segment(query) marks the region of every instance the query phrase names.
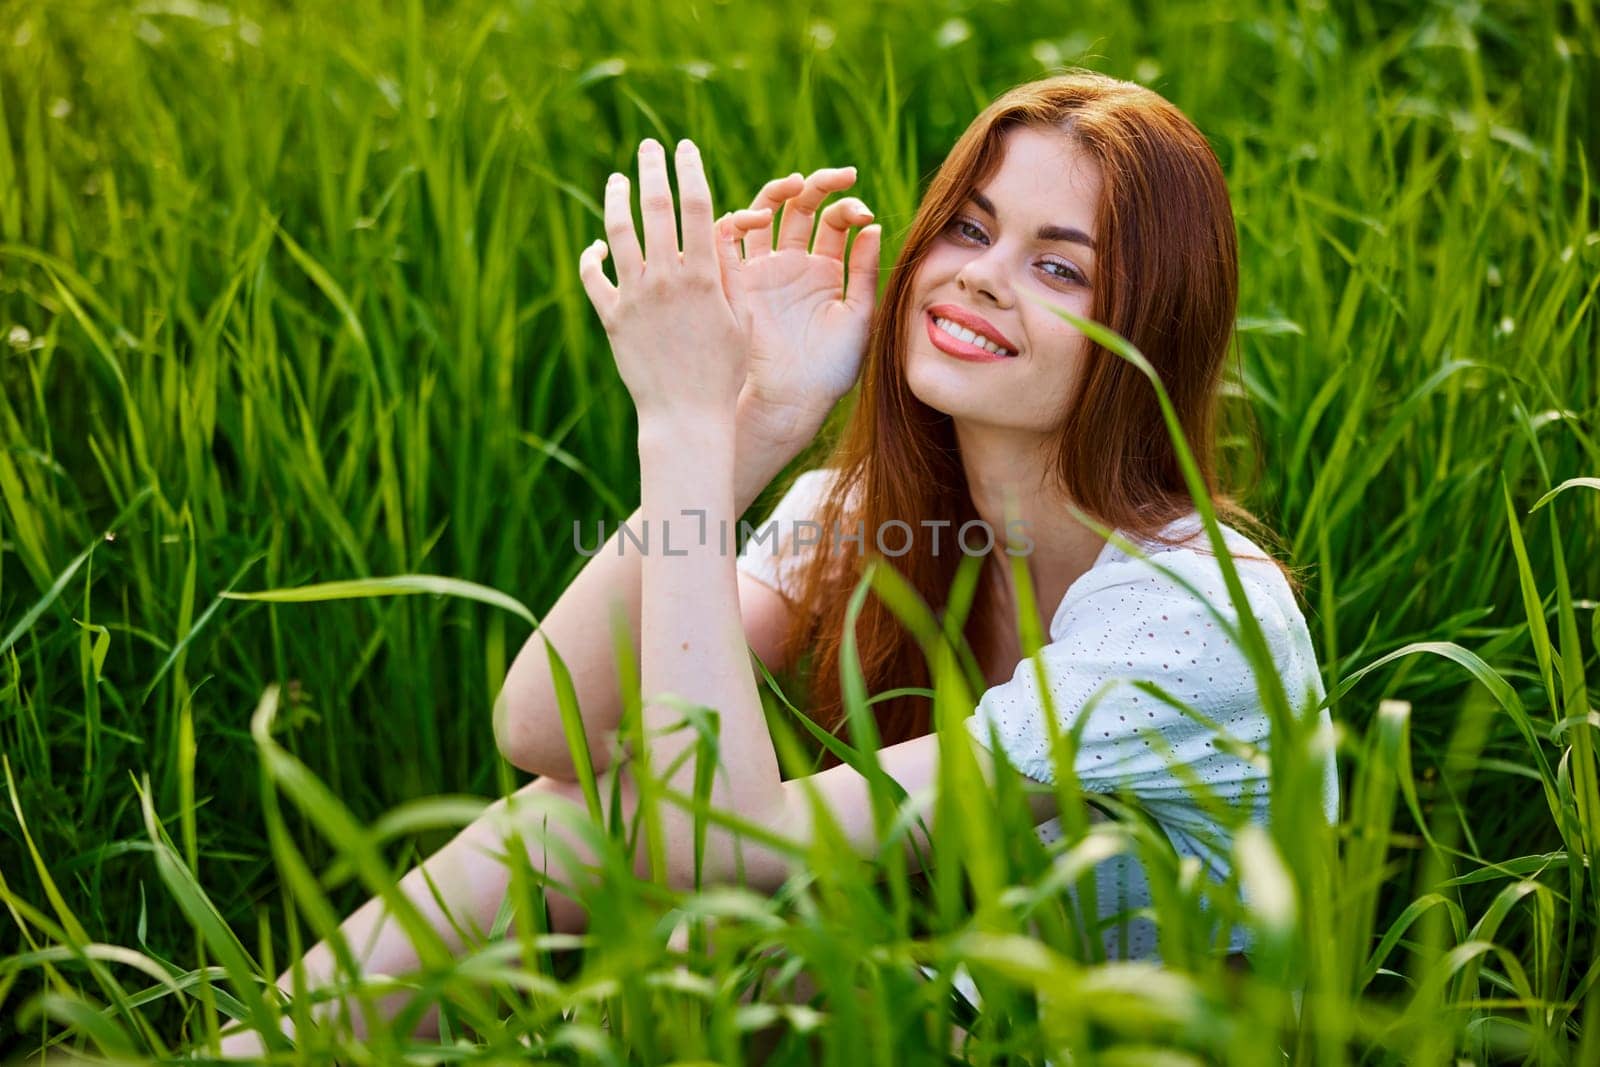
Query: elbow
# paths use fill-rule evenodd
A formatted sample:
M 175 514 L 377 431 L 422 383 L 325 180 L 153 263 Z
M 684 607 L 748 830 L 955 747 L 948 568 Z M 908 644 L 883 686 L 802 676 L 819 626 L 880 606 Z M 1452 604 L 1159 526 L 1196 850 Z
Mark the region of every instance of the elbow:
M 505 684 L 495 699 L 492 715 L 496 747 L 503 758 L 520 770 L 544 777 L 572 780 L 577 776 L 573 753 L 558 712 L 523 689 Z M 590 750 L 586 756 L 591 769 L 598 771 L 606 765 L 604 754 Z
M 521 770 L 538 773 L 537 764 L 527 726 L 531 718 L 524 707 L 507 696 L 509 687 L 503 687 L 495 700 L 492 714 L 494 738 L 498 751 L 504 759 Z

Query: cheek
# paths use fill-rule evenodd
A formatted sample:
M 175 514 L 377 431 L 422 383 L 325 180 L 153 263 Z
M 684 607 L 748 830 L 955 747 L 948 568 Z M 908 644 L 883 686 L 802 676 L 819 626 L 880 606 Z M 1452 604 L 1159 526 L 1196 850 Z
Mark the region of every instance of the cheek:
M 1034 352 L 1043 354 L 1052 368 L 1061 368 L 1069 373 L 1080 362 L 1087 345 L 1087 339 L 1076 327 L 1052 313 L 1041 309 L 1041 313 L 1029 321 L 1027 331 Z M 1080 317 L 1088 317 L 1087 301 L 1080 298 L 1055 300 L 1056 305 Z
M 960 270 L 965 258 L 963 250 L 944 239 L 936 239 L 926 250 L 919 261 L 912 282 L 912 290 L 919 293 L 926 289 L 936 287 L 950 281 Z
M 1053 334 L 1044 346 L 1035 349 L 1038 359 L 1027 378 L 1024 393 L 1034 410 L 1041 412 L 1046 422 L 1053 424 L 1070 413 L 1080 388 L 1086 365 L 1084 354 L 1088 346 L 1087 340 L 1076 330 L 1069 327 Z

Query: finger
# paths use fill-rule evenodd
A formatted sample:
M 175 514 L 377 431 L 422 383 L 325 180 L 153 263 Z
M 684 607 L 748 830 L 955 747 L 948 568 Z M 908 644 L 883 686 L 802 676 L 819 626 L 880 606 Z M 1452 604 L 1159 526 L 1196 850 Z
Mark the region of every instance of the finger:
M 766 209 L 774 215 L 783 203 L 800 192 L 804 185 L 805 177 L 797 172 L 785 177 L 771 180 L 759 191 L 748 210 L 755 211 Z M 772 234 L 770 220 L 766 226 L 753 228 L 744 235 L 744 252 L 746 258 L 768 254 L 772 251 Z
M 629 180 L 625 174 L 612 173 L 607 183 L 604 201 L 604 227 L 619 286 L 626 285 L 639 276 L 643 267 L 643 254 L 640 247 L 631 209 Z
M 608 327 L 618 296 L 618 290 L 606 277 L 602 268 L 602 264 L 607 254 L 606 241 L 598 240 L 583 250 L 578 259 L 578 272 L 580 280 L 603 325 Z
M 724 226 L 730 231 L 736 253 L 742 251 L 742 242 L 745 235 L 753 229 L 770 226 L 772 219 L 771 209 L 764 208 L 759 210 L 741 209 L 725 214 L 716 221 L 716 233 L 720 241 Z
M 844 297 L 846 303 L 856 308 L 870 309 L 876 301 L 881 245 L 881 225 L 873 224 L 859 231 L 850 252 L 848 271 L 848 287 Z
M 772 214 L 770 207 L 757 210 L 740 209 L 723 216 L 724 223 L 719 220 L 719 224 L 725 224 L 735 231 L 735 239 L 741 252 L 743 251 L 745 238 L 749 233 L 759 230 L 765 230 L 770 233 Z
M 814 218 L 823 200 L 829 193 L 848 188 L 855 180 L 855 167 L 826 168 L 813 172 L 798 195 L 785 204 L 777 241 L 777 250 L 794 249 L 805 251 L 810 248 Z
M 644 262 L 647 270 L 652 264 L 663 266 L 678 263 L 677 228 L 673 198 L 669 183 L 663 146 L 653 138 L 645 138 L 638 150 L 640 198 L 644 235 Z
M 813 248 L 811 254 L 843 261 L 845 244 L 848 231 L 852 226 L 865 226 L 873 221 L 873 214 L 860 199 L 852 197 L 839 200 L 829 205 L 821 214 Z
M 715 251 L 724 293 L 737 318 L 742 322 L 744 314 L 744 291 L 741 272 L 743 264 L 740 245 L 742 228 L 735 223 L 733 215 L 725 215 L 715 223 L 714 236 Z
M 760 209 L 739 209 L 725 216 L 729 220 L 728 224 L 739 230 L 739 236 L 741 240 L 751 231 L 763 227 L 770 227 L 773 216 L 772 208 Z
M 714 229 L 712 199 L 699 150 L 688 138 L 679 141 L 676 150 L 675 162 L 682 216 L 683 262 L 692 269 L 708 275 L 717 270 L 717 243 Z

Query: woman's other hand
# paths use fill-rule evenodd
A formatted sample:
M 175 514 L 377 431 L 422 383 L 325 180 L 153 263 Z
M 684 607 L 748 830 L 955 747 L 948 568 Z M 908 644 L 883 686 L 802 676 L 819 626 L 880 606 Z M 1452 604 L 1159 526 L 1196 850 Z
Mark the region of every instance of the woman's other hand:
M 619 172 L 611 174 L 603 197 L 606 240 L 593 243 L 579 257 L 579 277 L 607 333 L 618 370 L 636 405 L 640 423 L 677 418 L 735 420 L 752 341 L 738 243 L 742 231 L 729 216 L 714 222 L 711 196 L 698 149 L 687 138 L 678 142 L 675 163 L 682 208 L 683 249 L 678 251 L 678 227 L 662 144 L 647 137 L 638 152 L 643 249 L 634 228 L 628 178 Z M 609 250 L 617 280 L 613 285 L 600 267 Z
M 798 173 L 767 182 L 746 211 L 734 214 L 731 225 L 743 236 L 742 286 L 752 332 L 748 375 L 740 401 L 741 419 L 753 421 L 757 433 L 768 437 L 809 441 L 834 405 L 855 384 L 866 345 L 869 321 L 876 298 L 881 232 L 864 202 L 854 197 L 839 199 L 817 214 L 824 198 L 855 183 L 855 167 L 821 169 L 804 178 Z M 859 232 L 845 264 L 846 237 L 851 226 L 866 227 Z M 783 209 L 774 248 L 772 219 L 780 205 Z M 813 225 L 820 222 L 812 245 Z

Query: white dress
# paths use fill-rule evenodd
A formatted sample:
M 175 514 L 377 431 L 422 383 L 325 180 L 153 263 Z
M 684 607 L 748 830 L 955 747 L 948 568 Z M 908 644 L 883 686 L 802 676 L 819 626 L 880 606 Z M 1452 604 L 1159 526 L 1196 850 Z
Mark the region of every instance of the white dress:
M 1166 533 L 1196 535 L 1176 548 L 1136 541 L 1148 560 L 1131 557 L 1109 540 L 1090 569 L 1071 585 L 1054 613 L 1041 657 L 1062 731 L 1075 727 L 1091 694 L 1107 687 L 1081 727 L 1075 769 L 1083 790 L 1111 794 L 1123 786 L 1169 837 L 1179 858 L 1194 856 L 1217 881 L 1226 880 L 1233 834 L 1193 800 L 1183 777 L 1189 772 L 1228 805 L 1245 805 L 1250 821 L 1267 825 L 1267 770 L 1217 746 L 1218 731 L 1125 681 L 1148 681 L 1210 719 L 1230 736 L 1267 749 L 1271 728 L 1246 657 L 1211 614 L 1212 607 L 1235 626 L 1238 620 L 1196 512 L 1168 526 Z M 1286 579 L 1260 548 L 1239 532 L 1223 524 L 1225 539 L 1296 714 L 1321 703 L 1325 694 L 1306 623 Z M 997 742 L 1018 770 L 1039 782 L 1054 782 L 1034 662 L 1024 658 L 1010 680 L 984 691 L 966 725 L 974 738 L 987 747 Z M 1155 925 L 1142 915 L 1127 920 L 1127 951 L 1122 951 L 1120 912 L 1152 905 L 1143 865 L 1135 856 L 1115 855 L 1096 867 L 1096 894 L 1108 958 L 1159 960 Z M 747 543 L 737 567 L 787 594 L 793 567 L 806 550 L 791 546 L 793 522 L 811 518 L 835 471 L 820 468 L 801 475 L 768 518 L 778 522 L 779 539 Z M 1326 761 L 1322 786 L 1324 813 L 1331 825 L 1338 819 L 1339 785 L 1333 760 Z M 1237 925 L 1230 931 L 1229 952 L 1249 951 L 1249 930 Z M 1205 598 L 1199 599 L 1151 564 L 1160 564 L 1193 585 Z M 1060 838 L 1059 819 L 1038 826 L 1042 841 Z M 1329 712 L 1319 710 L 1319 729 L 1332 733 Z M 821 541 L 812 530 L 800 540 Z

